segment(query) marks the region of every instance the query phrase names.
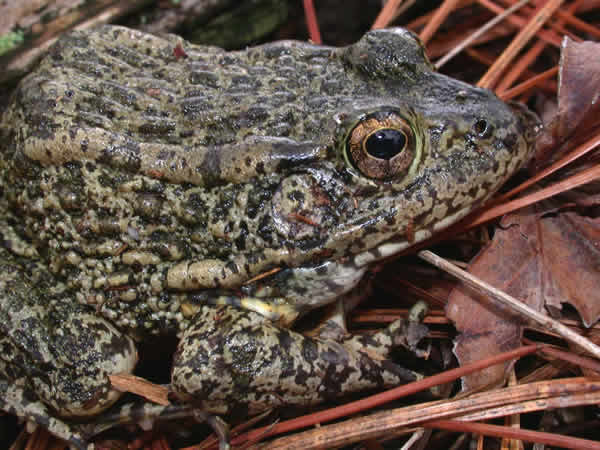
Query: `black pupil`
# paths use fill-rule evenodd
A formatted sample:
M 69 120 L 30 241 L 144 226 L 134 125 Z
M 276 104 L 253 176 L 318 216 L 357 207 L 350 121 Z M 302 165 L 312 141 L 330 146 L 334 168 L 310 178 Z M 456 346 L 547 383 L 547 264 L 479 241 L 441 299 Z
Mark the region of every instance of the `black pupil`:
M 475 124 L 475 131 L 481 136 L 483 136 L 487 134 L 489 130 L 487 121 L 482 119 L 479 119 Z
M 406 135 L 401 131 L 393 129 L 380 129 L 370 135 L 367 139 L 365 144 L 365 148 L 368 154 L 376 158 L 388 160 L 401 152 L 405 148 L 406 142 Z

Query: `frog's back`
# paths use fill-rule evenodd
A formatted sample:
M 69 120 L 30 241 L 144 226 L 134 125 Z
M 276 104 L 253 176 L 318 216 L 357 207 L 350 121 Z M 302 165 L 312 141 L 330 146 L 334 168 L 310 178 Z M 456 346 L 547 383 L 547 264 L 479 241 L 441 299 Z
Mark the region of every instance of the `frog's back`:
M 172 35 L 163 38 L 119 27 L 104 26 L 90 32 L 74 32 L 62 38 L 52 49 L 39 68 L 21 87 L 17 104 L 29 129 L 24 129 L 24 137 L 50 138 L 51 128 L 97 128 L 113 133 L 126 135 L 136 142 L 150 142 L 195 147 L 239 142 L 248 135 L 287 136 L 300 141 L 314 135 L 322 125 L 319 119 L 353 94 L 346 73 L 330 60 L 333 49 L 294 41 L 280 42 L 238 52 L 225 52 L 219 48 L 192 45 Z M 347 93 L 340 88 L 348 84 Z

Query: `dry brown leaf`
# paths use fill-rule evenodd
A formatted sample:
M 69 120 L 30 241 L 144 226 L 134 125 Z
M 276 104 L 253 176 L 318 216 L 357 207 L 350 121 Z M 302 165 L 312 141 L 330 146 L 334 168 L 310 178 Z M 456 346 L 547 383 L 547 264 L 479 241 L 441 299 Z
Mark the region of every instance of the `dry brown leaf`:
M 470 272 L 541 312 L 546 305 L 560 310 L 562 303 L 569 303 L 575 307 L 586 325 L 590 326 L 600 318 L 600 245 L 600 219 L 581 215 L 575 210 L 557 211 L 549 201 L 544 209 L 537 205 L 505 217 L 502 222 L 503 229 L 497 230 L 493 240 L 476 258 L 470 267 Z M 519 318 L 489 300 L 480 297 L 462 286 L 451 292 L 446 312 L 461 333 L 455 344 L 455 354 L 463 364 L 520 346 L 523 324 Z M 472 389 L 502 382 L 507 365 L 492 368 L 463 380 L 464 387 Z
M 600 317 L 600 245 L 600 219 L 581 215 L 577 211 L 571 210 L 540 218 L 538 226 L 542 252 L 541 257 L 543 276 L 541 292 L 546 305 L 560 309 L 563 303 L 569 303 L 576 308 L 584 324 L 588 327 L 594 324 Z
M 461 365 L 467 364 L 516 347 L 520 345 L 522 329 L 517 317 L 507 309 L 484 297 L 476 294 L 464 286 L 460 286 L 451 291 L 446 309 L 446 316 L 454 322 L 457 329 L 461 334 L 456 338 L 454 351 Z M 480 252 L 470 265 L 469 272 L 483 279 L 496 287 L 538 309 L 534 302 L 535 298 L 523 298 L 521 283 L 536 282 L 538 278 L 534 256 L 538 249 L 527 238 L 526 233 L 521 233 L 519 224 L 504 231 L 498 230 L 492 242 Z M 491 367 L 463 378 L 463 389 L 477 389 L 493 384 L 501 383 L 508 367 L 509 363 Z M 534 278 L 530 280 L 522 280 L 514 276 L 515 270 L 527 277 Z M 519 261 L 517 268 L 514 261 Z M 526 213 L 519 214 L 526 217 Z
M 600 110 L 600 59 L 600 43 L 588 41 L 578 43 L 565 37 L 563 44 L 559 69 L 558 113 L 561 119 L 558 124 L 558 135 L 565 139 L 578 129 L 584 129 L 600 125 L 600 118 L 598 114 Z
M 553 119 L 546 124 L 544 132 L 538 140 L 535 160 L 538 168 L 544 166 L 560 157 L 564 151 L 555 150 L 569 138 L 581 135 L 589 135 L 592 130 L 600 126 L 600 57 L 600 43 L 587 41 L 578 43 L 566 37 L 563 39 L 559 69 L 558 108 Z M 569 148 L 574 147 L 570 141 Z

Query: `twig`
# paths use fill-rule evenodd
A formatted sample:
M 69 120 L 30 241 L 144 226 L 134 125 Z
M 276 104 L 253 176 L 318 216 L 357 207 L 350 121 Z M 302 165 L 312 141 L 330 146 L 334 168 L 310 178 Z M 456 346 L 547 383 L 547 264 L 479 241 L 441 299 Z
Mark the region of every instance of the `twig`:
M 427 54 L 433 59 L 437 59 L 442 57 L 461 43 L 464 38 L 465 31 L 459 32 L 453 31 L 439 36 L 438 39 L 431 41 L 427 48 Z M 505 23 L 500 23 L 479 38 L 473 43 L 465 51 L 472 49 L 476 46 L 484 45 L 491 42 L 513 35 L 514 31 L 512 26 Z M 465 30 L 469 29 L 474 31 L 474 26 L 469 23 L 464 23 Z
M 549 43 L 560 49 L 562 40 L 562 36 L 552 30 L 539 29 L 537 33 L 536 37 Z M 527 25 L 527 21 L 522 17 L 516 14 L 507 17 L 506 21 L 511 24 L 517 29 L 523 29 Z M 492 12 L 496 14 L 502 13 L 503 9 L 495 3 L 489 0 L 477 0 L 480 4 Z
M 383 28 L 387 26 L 393 20 L 393 16 L 403 0 L 388 0 L 385 5 L 380 12 L 377 17 L 371 28 L 373 30 Z
M 546 43 L 539 39 L 520 59 L 503 78 L 498 84 L 496 90 L 496 94 L 498 95 L 510 88 L 515 81 L 518 80 L 524 70 L 532 64 L 546 48 Z M 575 13 L 583 0 L 576 0 L 568 6 L 568 13 Z M 559 18 L 555 24 L 561 26 L 562 26 L 565 21 Z M 581 41 L 578 37 L 577 41 Z
M 419 36 L 423 43 L 427 44 L 439 27 L 450 13 L 455 9 L 459 1 L 460 0 L 444 0 L 441 6 L 437 9 L 429 22 L 425 26 Z
M 544 50 L 547 44 L 539 39 L 525 54 L 520 57 L 517 61 L 503 77 L 496 87 L 494 92 L 498 95 L 508 89 L 523 73 L 531 64 L 537 60 L 539 56 Z
M 549 346 L 545 346 L 540 352 L 540 357 L 546 357 L 549 359 L 559 359 L 564 362 L 567 362 L 573 365 L 600 373 L 600 362 L 597 360 L 576 354 L 570 351 L 563 350 Z M 522 340 L 526 343 L 534 343 L 526 338 Z M 540 330 L 543 332 L 546 330 Z
M 511 438 L 534 442 L 544 443 L 548 445 L 564 448 L 591 450 L 600 450 L 600 443 L 595 441 L 567 436 L 530 430 L 516 429 L 506 426 L 502 426 L 479 423 L 471 423 L 455 420 L 439 420 L 423 424 L 424 426 L 449 430 L 467 432 L 492 436 L 503 438 Z
M 304 10 L 307 26 L 309 33 L 309 38 L 313 43 L 317 44 L 321 44 L 322 42 L 315 10 L 313 0 L 303 0 Z
M 532 77 L 525 81 L 511 88 L 497 94 L 502 100 L 507 101 L 519 95 L 537 85 L 542 82 L 555 76 L 558 72 L 558 65 L 552 68 L 537 75 Z
M 575 188 L 600 178 L 600 166 L 596 165 L 580 172 L 561 181 L 520 198 L 489 208 L 478 215 L 474 215 L 468 222 L 461 222 L 465 229 L 469 229 L 516 210 L 538 202 L 556 195 L 568 190 Z
M 417 253 L 420 258 L 454 276 L 478 292 L 488 296 L 502 303 L 518 313 L 561 336 L 566 340 L 589 352 L 596 358 L 600 358 L 600 347 L 584 337 L 573 331 L 559 322 L 535 310 L 522 302 L 469 273 L 446 261 L 442 258 L 427 250 L 423 250 Z
M 407 24 L 403 25 L 406 28 L 415 32 L 425 26 L 429 22 L 431 21 L 436 11 L 432 11 L 416 18 Z M 477 0 L 460 0 L 456 8 L 461 8 L 469 6 Z
M 477 84 L 481 87 L 491 88 L 504 70 L 507 64 L 514 59 L 514 58 L 544 24 L 561 5 L 565 0 L 549 0 L 517 35 L 505 50 Z
M 108 23 L 126 15 L 131 12 L 141 7 L 149 1 L 145 0 L 134 0 L 126 2 L 110 2 L 115 4 L 102 7 L 91 16 L 86 18 L 86 14 L 91 10 L 97 7 L 96 2 L 90 2 L 88 6 L 65 16 L 59 17 L 44 25 L 44 33 L 28 43 L 28 48 L 22 50 L 17 52 L 14 58 L 4 65 L 0 71 L 0 81 L 5 81 L 20 73 L 30 70 L 33 63 L 41 57 L 48 49 L 51 45 L 55 43 L 62 33 L 71 28 L 79 30 L 91 28 L 100 24 Z
M 466 47 L 471 45 L 475 40 L 484 34 L 506 17 L 519 9 L 531 0 L 520 0 L 520 1 L 493 18 L 462 42 L 435 63 L 435 68 L 438 69 L 459 53 Z
M 108 375 L 112 386 L 116 389 L 122 392 L 130 392 L 143 397 L 154 403 L 165 406 L 169 405 L 170 403 L 168 399 L 168 388 L 150 382 L 144 379 L 131 374 L 124 373 L 122 374 Z
M 579 377 L 540 382 L 503 388 L 472 395 L 467 398 L 423 403 L 371 414 L 281 438 L 265 444 L 262 449 L 290 448 L 297 449 L 334 448 L 347 445 L 361 440 L 387 436 L 402 431 L 407 427 L 424 424 L 432 425 L 434 421 L 452 418 L 461 419 L 451 422 L 457 424 L 455 430 L 463 426 L 463 420 L 483 420 L 495 417 L 502 417 L 518 411 L 537 411 L 559 407 L 595 404 L 600 398 L 600 381 L 587 378 Z M 528 438 L 537 442 L 558 442 L 562 444 L 574 442 L 571 437 L 545 433 L 527 435 L 528 430 L 513 430 L 515 438 Z M 591 442 L 599 447 L 580 447 L 600 449 L 600 443 L 579 439 L 578 444 L 587 445 Z M 494 415 L 488 414 L 492 410 Z
M 560 10 L 556 12 L 557 16 L 562 19 L 567 23 L 575 27 L 580 29 L 580 30 L 593 36 L 596 38 L 600 39 L 600 30 L 599 28 L 589 24 L 576 17 L 570 12 L 564 12 Z

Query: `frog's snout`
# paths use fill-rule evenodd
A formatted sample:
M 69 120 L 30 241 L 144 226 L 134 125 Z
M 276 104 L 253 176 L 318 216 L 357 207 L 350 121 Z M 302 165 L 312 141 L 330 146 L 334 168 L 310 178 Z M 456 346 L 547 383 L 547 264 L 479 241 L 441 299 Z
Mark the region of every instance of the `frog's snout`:
M 528 145 L 532 148 L 535 146 L 536 139 L 542 131 L 543 127 L 540 118 L 524 104 L 515 102 L 510 102 L 508 104 L 518 121 L 519 132 L 524 138 Z

